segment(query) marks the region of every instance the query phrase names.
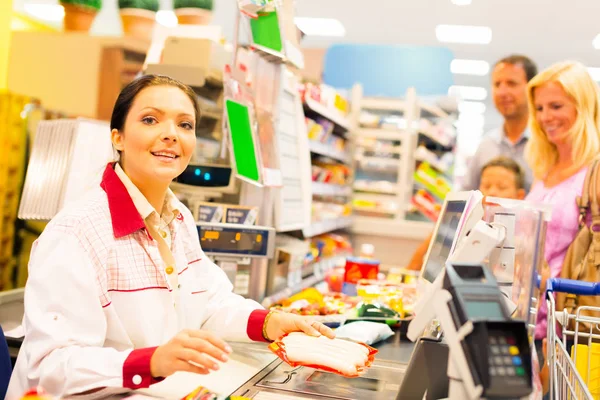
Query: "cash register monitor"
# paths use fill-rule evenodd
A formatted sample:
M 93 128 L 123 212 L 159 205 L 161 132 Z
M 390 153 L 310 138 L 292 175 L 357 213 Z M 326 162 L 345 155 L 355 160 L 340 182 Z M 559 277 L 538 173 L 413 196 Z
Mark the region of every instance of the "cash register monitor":
M 466 216 L 465 212 L 472 192 L 457 192 L 448 194 L 444 202 L 438 219 L 436 223 L 432 239 L 425 257 L 423 267 L 421 271 L 421 277 L 426 281 L 433 283 L 443 268 L 449 256 L 455 248 L 460 232 L 460 228 L 463 227 Z

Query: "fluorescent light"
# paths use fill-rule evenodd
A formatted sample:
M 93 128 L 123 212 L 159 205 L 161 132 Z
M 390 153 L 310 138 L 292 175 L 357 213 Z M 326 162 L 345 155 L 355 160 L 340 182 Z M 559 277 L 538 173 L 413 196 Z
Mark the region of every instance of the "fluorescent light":
M 468 100 L 481 101 L 486 99 L 487 95 L 487 91 L 484 87 L 466 86 L 455 86 L 457 85 L 449 87 L 448 94 L 461 100 Z
M 25 3 L 24 8 L 27 13 L 36 18 L 41 20 L 53 22 L 60 22 L 64 17 L 64 9 L 62 5 L 56 4 L 47 4 Z
M 460 74 L 469 75 L 484 76 L 488 74 L 490 69 L 489 63 L 485 61 L 481 60 L 455 59 L 453 59 L 450 66 L 452 74 Z
M 452 3 L 459 6 L 470 5 L 472 1 L 473 0 L 451 0 Z
M 588 67 L 587 69 L 593 80 L 600 82 L 600 68 L 596 67 Z
M 451 25 L 437 25 L 435 30 L 437 39 L 441 42 L 454 43 L 483 44 L 489 44 L 492 39 L 492 32 L 491 28 L 484 26 Z
M 296 17 L 294 20 L 299 29 L 308 36 L 318 36 L 341 37 L 345 36 L 346 32 L 345 28 L 339 20 L 330 18 L 314 18 Z
M 596 49 L 600 49 L 600 34 L 598 34 L 593 41 L 593 47 Z
M 458 103 L 458 109 L 459 113 L 470 113 L 481 114 L 485 113 L 486 107 L 485 103 L 480 102 L 470 101 L 462 101 Z
M 167 27 L 175 27 L 178 25 L 178 21 L 176 16 L 174 12 L 171 10 L 159 10 L 156 14 L 155 20 L 160 24 Z

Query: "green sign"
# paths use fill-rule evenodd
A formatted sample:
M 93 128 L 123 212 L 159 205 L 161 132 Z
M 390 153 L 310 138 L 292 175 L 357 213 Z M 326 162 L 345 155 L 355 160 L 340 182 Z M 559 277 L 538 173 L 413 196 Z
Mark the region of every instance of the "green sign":
M 227 118 L 231 139 L 233 154 L 238 175 L 251 181 L 260 184 L 259 170 L 257 156 L 250 119 L 249 111 L 247 106 L 228 99 L 226 103 Z

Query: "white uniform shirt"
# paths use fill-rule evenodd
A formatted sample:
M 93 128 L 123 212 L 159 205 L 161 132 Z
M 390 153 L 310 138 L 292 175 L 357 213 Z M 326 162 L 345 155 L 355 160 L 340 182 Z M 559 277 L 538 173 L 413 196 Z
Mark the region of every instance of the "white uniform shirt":
M 165 343 L 182 329 L 208 329 L 226 339 L 239 340 L 262 340 L 262 326 L 267 313 L 258 303 L 233 294 L 231 284 L 223 271 L 206 257 L 201 249 L 196 225 L 190 212 L 182 203 L 177 204 L 177 215 L 168 226 L 178 288 L 174 288 L 167 273 L 168 267 L 159 253 L 157 241 L 151 237 L 141 216 L 125 186 L 110 163 L 104 173 L 101 187 L 92 191 L 86 198 L 62 211 L 51 221 L 33 247 L 29 265 L 29 277 L 25 291 L 24 339 L 10 383 L 7 399 L 18 399 L 30 388 L 40 386 L 52 395 L 61 396 L 81 393 L 106 387 L 92 397 L 144 387 L 156 382 L 150 375 L 150 360 L 156 347 Z

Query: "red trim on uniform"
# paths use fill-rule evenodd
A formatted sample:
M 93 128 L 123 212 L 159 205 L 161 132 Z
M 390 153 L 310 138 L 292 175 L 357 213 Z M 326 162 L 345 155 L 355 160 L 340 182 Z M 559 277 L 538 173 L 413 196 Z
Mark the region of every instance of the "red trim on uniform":
M 116 173 L 114 169 L 114 163 L 110 163 L 106 166 L 100 186 L 103 188 L 107 195 L 110 214 L 115 238 L 120 238 L 131 234 L 141 229 L 145 228 L 145 224 L 125 186 Z
M 179 212 L 176 218 L 178 219 L 176 220 L 183 221 L 184 219 L 183 214 L 180 212 Z
M 197 262 L 199 262 L 203 259 L 197 259 L 195 260 L 194 260 L 190 262 L 188 262 L 188 265 L 190 265 Z
M 207 292 L 207 290 L 199 290 L 201 291 L 197 291 L 191 292 L 192 295 L 199 294 Z
M 269 311 L 263 309 L 253 310 L 248 319 L 247 334 L 250 339 L 254 341 L 260 341 L 264 342 L 266 341 L 263 335 L 263 327 L 265 319 Z
M 177 274 L 180 275 L 187 270 L 188 270 L 188 267 L 185 268 L 181 271 Z
M 113 303 L 111 302 L 107 303 L 107 304 L 102 306 L 102 308 L 105 308 L 111 305 Z
M 131 352 L 123 364 L 123 387 L 131 389 L 137 389 L 146 388 L 155 383 L 161 382 L 164 378 L 152 378 L 150 365 L 151 359 L 157 347 L 150 347 L 148 348 L 136 349 Z
M 132 289 L 126 290 L 128 289 L 121 289 L 123 290 L 117 289 L 109 289 L 106 291 L 111 292 L 135 292 L 149 290 L 156 289 L 167 290 L 172 291 L 167 287 L 145 287 L 147 288 Z

